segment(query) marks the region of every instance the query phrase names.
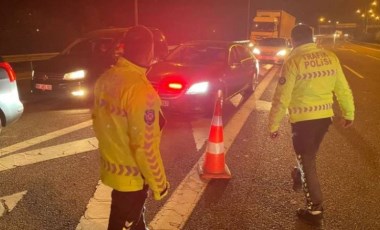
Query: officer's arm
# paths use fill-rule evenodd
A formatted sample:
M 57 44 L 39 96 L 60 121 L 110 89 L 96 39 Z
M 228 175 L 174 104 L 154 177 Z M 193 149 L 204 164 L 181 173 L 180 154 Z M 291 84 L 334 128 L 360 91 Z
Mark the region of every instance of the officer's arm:
M 289 105 L 297 74 L 296 71 L 296 67 L 293 61 L 289 60 L 283 66 L 281 71 L 281 75 L 278 82 L 274 96 L 272 100 L 272 105 L 269 116 L 269 128 L 271 133 L 277 132 L 279 128 L 281 122 L 286 113 L 286 111 Z
M 129 96 L 127 108 L 127 116 L 129 128 L 130 145 L 134 155 L 135 160 L 143 177 L 153 192 L 154 199 L 159 200 L 167 194 L 168 184 L 159 148 L 161 134 L 159 121 L 160 101 L 155 91 L 150 87 L 144 84 L 136 85 Z
M 334 89 L 334 92 L 341 109 L 343 114 L 342 114 L 344 119 L 353 121 L 354 119 L 354 115 L 355 109 L 353 97 L 352 92 L 348 83 L 345 77 L 345 76 L 338 59 L 336 57 L 337 64 L 335 65 L 339 68 L 337 68 L 337 77 Z

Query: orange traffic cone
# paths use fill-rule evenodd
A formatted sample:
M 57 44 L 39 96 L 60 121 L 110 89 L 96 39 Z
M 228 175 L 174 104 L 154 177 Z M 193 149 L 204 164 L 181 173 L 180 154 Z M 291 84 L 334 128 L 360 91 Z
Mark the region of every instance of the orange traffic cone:
M 228 167 L 225 163 L 224 143 L 223 136 L 222 111 L 222 105 L 223 101 L 221 91 L 219 91 L 215 106 L 214 113 L 210 130 L 208 144 L 205 155 L 205 159 L 203 167 L 199 167 L 199 171 L 200 177 L 204 179 L 221 178 L 227 179 L 231 178 L 231 174 Z

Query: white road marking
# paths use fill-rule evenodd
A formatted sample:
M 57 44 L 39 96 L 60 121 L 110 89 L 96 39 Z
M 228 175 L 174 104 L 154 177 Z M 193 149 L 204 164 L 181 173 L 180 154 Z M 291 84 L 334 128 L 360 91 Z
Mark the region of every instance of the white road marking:
M 257 100 L 256 105 L 256 110 L 261 111 L 270 111 L 272 104 L 271 102 L 261 100 Z
M 45 141 L 50 140 L 55 138 L 66 134 L 89 126 L 92 125 L 92 120 L 88 120 L 88 121 L 83 122 L 69 127 L 52 132 L 48 133 L 44 135 L 27 140 L 7 147 L 3 148 L 0 149 L 0 156 L 12 153 L 20 150 L 40 143 Z
M 364 46 L 360 45 L 357 46 L 359 46 L 363 48 L 364 48 L 374 51 L 380 52 L 380 49 L 377 49 Z M 375 44 L 367 43 L 363 43 L 366 44 L 373 45 Z M 357 45 L 356 43 L 355 45 Z
M 368 57 L 372 58 L 376 60 L 380 60 L 380 58 L 370 55 L 365 55 Z
M 98 149 L 98 143 L 97 138 L 94 137 L 75 141 L 53 146 L 32 150 L 15 154 L 11 154 L 0 158 L 0 172 L 6 170 L 18 167 L 45 161 L 53 159 L 72 155 L 94 150 Z
M 355 70 L 352 69 L 346 65 L 343 65 L 344 67 L 350 71 L 355 75 L 360 78 L 364 79 L 364 76 L 363 76 L 355 71 Z
M 0 197 L 0 217 L 1 217 L 5 214 L 10 212 L 14 209 L 17 204 L 23 197 L 27 192 L 28 191 L 21 191 L 23 192 L 16 193 L 8 196 Z
M 207 140 L 208 138 L 209 131 L 209 127 L 211 124 L 211 119 L 207 119 L 203 118 L 204 119 L 197 119 L 196 121 L 192 122 L 191 121 L 192 131 L 193 135 L 196 146 L 197 151 L 199 151 L 203 146 Z
M 263 67 L 264 69 L 269 70 L 273 67 L 273 64 L 265 64 Z
M 28 147 L 38 144 L 42 142 L 50 140 L 55 138 L 75 131 L 89 126 L 92 125 L 92 120 L 89 120 L 84 122 L 62 129 L 37 137 L 35 137 L 31 139 L 0 149 L 0 156 L 15 152 Z
M 357 51 L 352 49 L 346 48 L 338 48 L 338 50 L 346 51 L 350 51 L 356 53 L 357 53 Z

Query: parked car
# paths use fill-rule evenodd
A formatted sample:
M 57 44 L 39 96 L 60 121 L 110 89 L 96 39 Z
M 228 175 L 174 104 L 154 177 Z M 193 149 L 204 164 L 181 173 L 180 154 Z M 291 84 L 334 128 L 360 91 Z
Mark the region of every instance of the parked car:
M 18 120 L 21 116 L 23 112 L 24 108 L 22 103 L 19 98 L 19 95 L 16 80 L 16 75 L 11 66 L 8 62 L 4 62 L 0 56 L 0 133 L 2 128 L 10 125 Z
M 148 78 L 156 90 L 162 100 L 163 109 L 167 111 L 185 113 L 201 113 L 208 114 L 213 111 L 216 97 L 218 90 L 221 90 L 225 100 L 239 93 L 245 94 L 253 92 L 258 82 L 258 73 L 259 69 L 257 60 L 245 43 L 233 41 L 191 41 L 179 45 L 163 60 L 153 65 L 148 73 Z
M 82 99 L 91 96 L 94 84 L 97 78 L 104 71 L 114 63 L 118 55 L 122 52 L 123 44 L 120 44 L 120 41 L 128 30 L 128 28 L 113 28 L 94 31 L 87 34 L 73 42 L 58 55 L 48 60 L 38 62 L 34 64 L 31 85 L 31 92 L 66 97 L 72 97 Z M 155 49 L 156 59 L 160 59 L 167 55 L 168 49 L 166 38 L 160 30 L 155 28 L 150 28 L 154 36 L 155 44 Z
M 255 46 L 254 44 L 253 52 L 258 59 L 263 63 L 266 62 L 278 64 L 282 64 L 284 60 L 289 54 L 292 49 L 292 47 L 291 43 L 288 39 L 284 38 L 263 38 L 263 39 L 256 41 Z

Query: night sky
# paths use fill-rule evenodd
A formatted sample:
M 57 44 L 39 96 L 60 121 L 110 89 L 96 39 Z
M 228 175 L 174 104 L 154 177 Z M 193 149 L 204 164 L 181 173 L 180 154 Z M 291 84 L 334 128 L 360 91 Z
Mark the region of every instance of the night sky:
M 254 15 L 256 9 L 282 9 L 296 16 L 298 22 L 302 22 L 315 26 L 322 15 L 328 20 L 344 22 L 359 22 L 358 15 L 354 15 L 357 8 L 363 8 L 372 1 L 368 0 L 251 0 L 249 9 L 249 0 L 138 0 L 139 10 L 139 24 L 160 28 L 167 36 L 169 43 L 177 43 L 185 40 L 198 39 L 246 39 L 248 33 L 250 20 Z M 9 0 L 1 0 L 0 15 L 0 55 L 17 53 L 54 52 L 61 50 L 66 44 L 82 34 L 91 30 L 110 27 L 132 26 L 135 22 L 134 11 L 134 0 Z

